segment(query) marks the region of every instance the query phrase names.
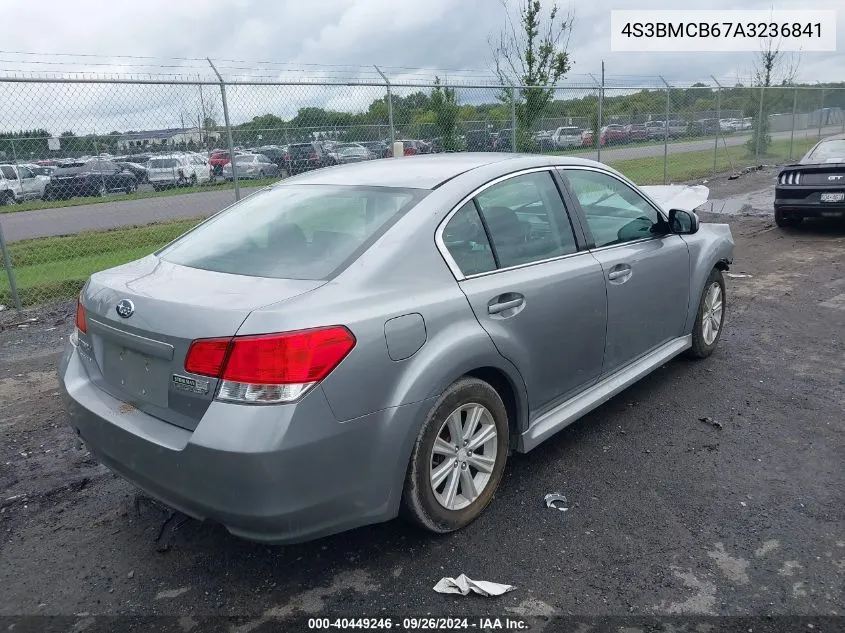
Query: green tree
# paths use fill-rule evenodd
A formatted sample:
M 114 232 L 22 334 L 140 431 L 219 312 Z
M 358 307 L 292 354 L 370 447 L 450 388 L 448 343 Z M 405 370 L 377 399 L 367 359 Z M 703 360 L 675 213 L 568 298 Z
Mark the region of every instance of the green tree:
M 434 122 L 444 150 L 449 151 L 458 151 L 458 140 L 456 131 L 460 107 L 457 102 L 456 92 L 454 88 L 442 84 L 439 77 L 435 77 L 435 85 L 430 98 L 431 107 L 434 114 Z
M 754 83 L 760 90 L 754 92 L 757 107 L 753 114 L 755 121 L 751 136 L 746 144 L 748 151 L 757 155 L 765 155 L 771 142 L 771 137 L 769 133 L 769 117 L 775 104 L 772 98 L 766 99 L 766 88 L 775 85 L 785 86 L 793 84 L 798 72 L 798 58 L 781 51 L 778 42 L 770 38 L 764 41 L 760 51 L 756 53 L 754 67 L 755 74 Z
M 553 86 L 570 71 L 572 63 L 567 47 L 573 24 L 572 14 L 560 15 L 558 4 L 553 4 L 547 16 L 543 15 L 541 0 L 523 0 L 515 18 L 504 3 L 507 22 L 498 39 L 490 41 L 494 68 L 500 82 L 505 86 L 522 87 L 504 89 L 499 97 L 501 101 L 509 103 L 514 99 L 518 126 L 520 130 L 519 138 L 529 139 L 534 124 L 554 97 Z

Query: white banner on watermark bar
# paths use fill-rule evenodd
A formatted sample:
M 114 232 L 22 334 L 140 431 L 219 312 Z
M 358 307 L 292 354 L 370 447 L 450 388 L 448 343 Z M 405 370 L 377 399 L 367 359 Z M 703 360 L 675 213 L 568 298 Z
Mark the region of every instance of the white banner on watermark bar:
M 771 45 L 781 51 L 823 52 L 836 50 L 836 11 L 832 10 L 611 10 L 611 50 L 615 52 L 756 52 Z

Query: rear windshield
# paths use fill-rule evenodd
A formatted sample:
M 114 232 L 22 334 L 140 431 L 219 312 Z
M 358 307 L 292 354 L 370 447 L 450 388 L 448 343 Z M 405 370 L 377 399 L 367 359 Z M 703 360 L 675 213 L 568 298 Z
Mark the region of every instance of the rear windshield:
M 171 168 L 179 166 L 179 161 L 176 159 L 164 159 L 156 158 L 148 161 L 148 167 L 152 169 L 167 168 Z
M 251 195 L 160 251 L 159 256 L 169 262 L 200 269 L 249 276 L 317 280 L 329 277 L 345 263 L 352 260 L 376 240 L 391 223 L 427 194 L 427 190 L 372 187 L 321 185 L 281 185 Z
M 289 151 L 292 156 L 307 156 L 315 150 L 311 145 L 291 145 Z
M 845 139 L 836 139 L 822 142 L 808 156 L 808 158 L 819 160 L 838 159 L 845 162 Z

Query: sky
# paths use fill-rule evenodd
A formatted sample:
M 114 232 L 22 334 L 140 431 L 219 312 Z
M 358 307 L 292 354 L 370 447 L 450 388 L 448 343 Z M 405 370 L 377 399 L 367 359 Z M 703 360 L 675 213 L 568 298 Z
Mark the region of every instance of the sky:
M 489 82 L 491 63 L 489 40 L 505 26 L 505 8 L 499 0 L 189 0 L 144 0 L 137 2 L 89 0 L 51 1 L 46 3 L 4 2 L 3 24 L 38 25 L 38 28 L 5 28 L 0 48 L 0 75 L 37 76 L 73 71 L 95 74 L 153 74 L 157 77 L 211 77 L 208 65 L 201 59 L 211 57 L 226 77 L 245 79 L 319 79 L 379 81 L 372 64 L 377 64 L 397 83 L 430 79 L 436 74 L 453 82 Z M 562 11 L 572 11 L 575 21 L 568 48 L 574 63 L 568 82 L 587 86 L 605 63 L 608 85 L 657 85 L 659 75 L 678 85 L 710 80 L 711 74 L 730 84 L 749 79 L 753 66 L 753 53 L 610 53 L 610 9 L 675 9 L 678 3 L 667 0 L 576 0 L 560 3 Z M 51 88 L 0 85 L 0 93 L 22 101 L 37 119 L 46 116 L 38 110 L 43 99 L 62 102 L 50 116 L 55 126 L 78 114 L 91 113 L 90 125 L 126 125 L 138 123 L 128 111 L 134 109 L 153 115 L 156 105 L 167 107 L 167 126 L 178 127 L 184 114 L 174 115 L 173 104 L 191 101 L 177 109 L 193 113 L 196 94 L 185 95 L 172 88 L 99 90 L 83 88 L 58 91 Z M 323 102 L 349 109 L 361 108 L 381 93 L 378 89 L 352 88 L 319 89 L 304 87 L 288 90 L 284 98 L 246 89 L 233 110 L 233 118 L 249 117 L 265 99 L 289 114 L 299 105 Z M 798 78 L 807 81 L 842 81 L 845 68 L 845 7 L 840 0 L 802 0 L 802 8 L 837 9 L 837 53 L 802 53 Z M 707 9 L 795 9 L 795 3 L 748 0 L 710 0 Z M 23 122 L 19 107 L 14 117 L 0 113 L 0 129 Z M 504 0 L 513 10 L 521 0 Z M 103 109 L 115 115 L 104 121 Z

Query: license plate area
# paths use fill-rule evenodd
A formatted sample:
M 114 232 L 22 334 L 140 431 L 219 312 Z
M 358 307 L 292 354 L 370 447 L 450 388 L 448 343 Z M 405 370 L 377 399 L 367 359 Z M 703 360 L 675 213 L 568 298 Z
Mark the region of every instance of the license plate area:
M 155 406 L 168 407 L 168 381 L 169 363 L 161 359 L 148 356 L 112 343 L 105 343 L 104 348 L 104 361 L 103 374 L 106 381 L 114 387 L 124 393 L 127 400 L 150 403 Z
M 822 202 L 828 203 L 835 202 L 840 202 L 845 201 L 845 192 L 841 193 L 829 193 L 822 193 L 820 198 Z

